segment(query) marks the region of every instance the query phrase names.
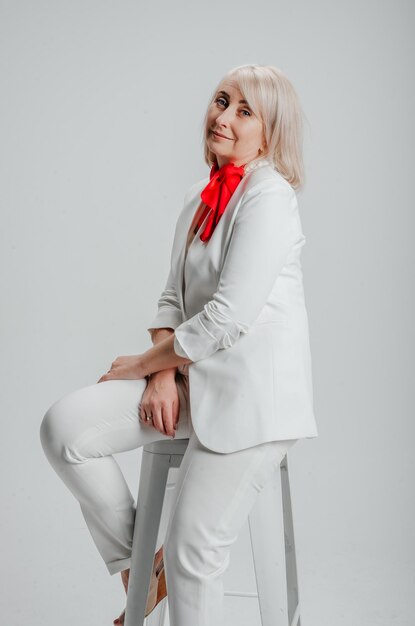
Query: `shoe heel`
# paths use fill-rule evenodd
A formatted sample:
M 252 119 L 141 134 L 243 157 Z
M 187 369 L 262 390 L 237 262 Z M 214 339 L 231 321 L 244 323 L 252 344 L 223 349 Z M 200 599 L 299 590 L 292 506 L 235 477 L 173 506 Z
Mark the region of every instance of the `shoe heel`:
M 161 600 L 167 596 L 167 589 L 164 566 L 164 559 L 162 557 L 156 568 L 155 564 L 159 555 L 162 550 L 163 545 L 156 554 L 150 586 L 146 609 L 145 616 L 146 617 L 151 613 Z

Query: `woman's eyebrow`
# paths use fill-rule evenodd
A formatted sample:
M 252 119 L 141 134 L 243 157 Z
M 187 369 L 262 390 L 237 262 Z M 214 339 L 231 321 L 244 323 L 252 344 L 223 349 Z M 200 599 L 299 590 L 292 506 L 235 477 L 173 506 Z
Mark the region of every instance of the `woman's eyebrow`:
M 230 98 L 230 97 L 228 93 L 225 91 L 222 90 L 218 91 L 218 94 L 223 94 L 228 97 L 229 100 Z M 239 103 L 245 104 L 249 106 L 247 101 L 243 99 L 242 99 L 238 101 L 240 102 Z

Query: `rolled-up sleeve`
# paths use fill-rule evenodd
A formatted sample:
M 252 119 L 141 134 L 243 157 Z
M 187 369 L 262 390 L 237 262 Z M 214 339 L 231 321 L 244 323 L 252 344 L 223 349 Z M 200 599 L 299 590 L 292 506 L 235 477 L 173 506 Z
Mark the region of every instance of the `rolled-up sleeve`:
M 177 337 L 177 336 L 174 337 L 173 348 L 175 353 L 180 356 L 187 359 L 191 360 L 189 356 L 185 351 L 179 341 Z
M 173 330 L 183 322 L 183 318 L 180 304 L 174 280 L 173 281 L 172 262 L 174 246 L 178 241 L 180 234 L 181 221 L 183 217 L 183 212 L 186 210 L 188 201 L 194 196 L 198 196 L 201 190 L 206 184 L 208 179 L 204 178 L 191 186 L 186 192 L 184 198 L 183 207 L 176 222 L 172 248 L 170 258 L 170 268 L 165 287 L 160 296 L 157 303 L 157 312 L 151 321 L 147 329 L 149 333 L 156 328 L 172 328 Z
M 229 246 L 219 280 L 218 287 L 211 300 L 206 303 L 200 312 L 182 323 L 175 328 L 175 352 L 195 362 L 210 356 L 218 350 L 231 348 L 243 332 L 247 333 L 264 306 L 295 242 L 298 235 L 295 225 L 296 200 L 294 191 L 290 188 L 272 181 L 269 187 L 265 187 L 261 184 L 248 190 L 237 213 Z
M 158 311 L 147 329 L 150 334 L 153 329 L 160 328 L 172 328 L 173 330 L 182 323 L 183 319 L 177 292 L 174 285 L 171 267 L 169 273 L 165 287 L 160 296 L 157 305 Z

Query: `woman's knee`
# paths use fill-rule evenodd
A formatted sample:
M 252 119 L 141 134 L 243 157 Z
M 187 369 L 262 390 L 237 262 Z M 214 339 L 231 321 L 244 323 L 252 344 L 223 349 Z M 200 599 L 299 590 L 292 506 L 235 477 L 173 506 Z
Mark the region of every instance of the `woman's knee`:
M 73 392 L 56 401 L 48 408 L 41 421 L 39 433 L 42 447 L 46 455 L 50 460 L 57 459 L 67 461 L 71 460 L 67 453 L 75 436 L 76 411 L 74 414 Z
M 41 421 L 39 433 L 42 447 L 47 457 L 54 456 L 61 456 L 63 447 L 62 424 L 63 414 L 59 407 L 59 403 L 56 402 L 48 408 Z
M 157 436 L 157 430 L 139 424 L 138 407 L 146 385 L 145 380 L 139 380 L 113 380 L 80 388 L 68 393 L 49 407 L 42 420 L 40 427 L 40 439 L 45 453 L 48 457 L 69 463 L 83 463 L 93 457 L 99 457 L 135 448 L 152 440 L 149 436 L 154 432 Z

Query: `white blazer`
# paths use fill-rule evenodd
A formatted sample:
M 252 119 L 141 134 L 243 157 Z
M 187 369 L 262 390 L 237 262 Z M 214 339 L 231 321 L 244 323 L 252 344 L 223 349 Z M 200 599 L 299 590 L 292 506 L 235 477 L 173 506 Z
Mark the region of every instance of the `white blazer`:
M 190 410 L 193 427 L 202 444 L 213 451 L 228 453 L 269 441 L 317 437 L 318 433 L 313 409 L 313 395 L 308 320 L 304 299 L 300 254 L 304 241 L 295 190 L 271 165 L 265 165 L 246 174 L 237 187 L 207 244 L 200 240 L 203 224 L 191 243 L 184 263 L 185 246 L 190 225 L 200 202 L 200 193 L 209 181 L 209 176 L 194 184 L 187 192 L 176 225 L 171 254 L 171 265 L 166 285 L 158 301 L 158 311 L 147 329 L 170 328 L 175 330 L 174 349 L 177 354 L 194 361 L 188 365 Z

